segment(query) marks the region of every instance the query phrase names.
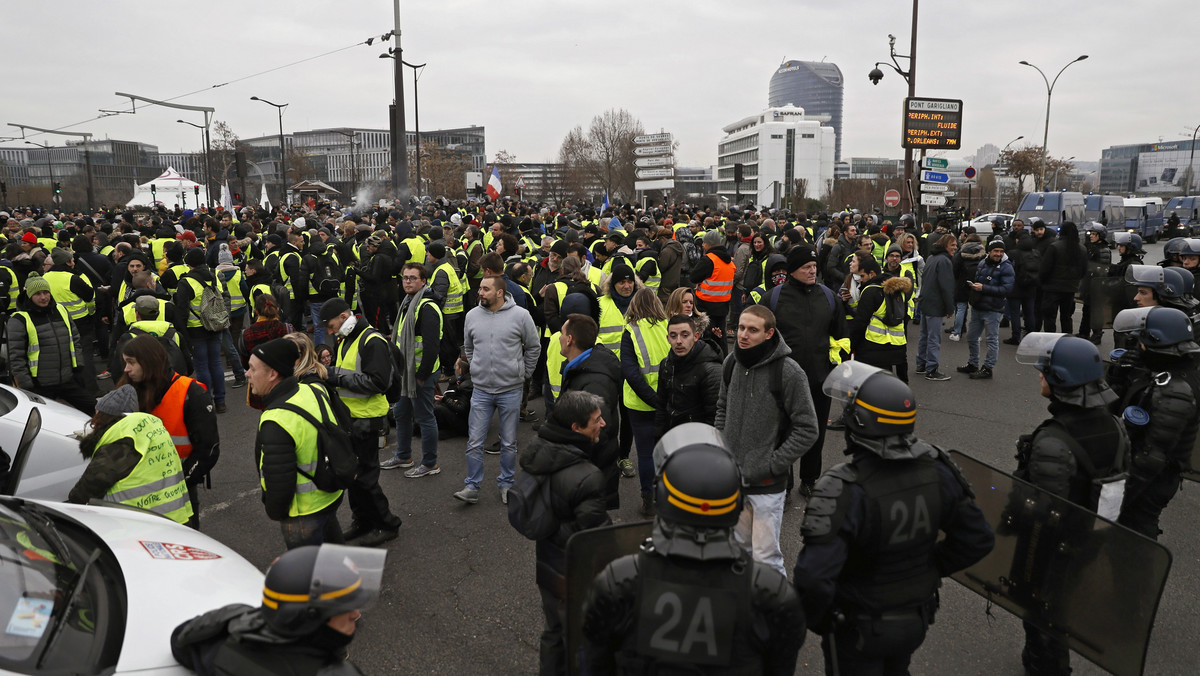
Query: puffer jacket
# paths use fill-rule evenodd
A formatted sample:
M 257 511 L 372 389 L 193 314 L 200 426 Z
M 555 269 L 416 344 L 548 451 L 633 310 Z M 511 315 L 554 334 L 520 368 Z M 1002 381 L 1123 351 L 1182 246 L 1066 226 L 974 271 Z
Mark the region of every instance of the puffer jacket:
M 26 323 L 23 318 L 15 314 L 9 317 L 7 325 L 7 336 L 9 371 L 17 386 L 23 389 L 61 385 L 71 381 L 74 373 L 68 340 L 73 340 L 77 356 L 82 353 L 79 332 L 73 321 L 68 319 L 70 326 L 63 321 L 54 302 L 44 308 L 40 308 L 30 301 L 25 301 L 21 309 L 28 312 L 36 330 L 40 350 L 38 376 L 35 380 L 32 375 L 28 358 L 29 340 Z
M 803 369 L 789 357 L 791 350 L 778 333 L 771 340 L 776 343 L 773 351 L 757 363 L 747 368 L 737 361 L 737 351 L 726 358 L 735 360 L 730 382 L 721 386 L 714 426 L 723 432 L 741 469 L 748 493 L 774 493 L 786 490 L 787 477 L 792 465 L 812 446 L 818 435 L 817 419 L 807 377 Z M 788 410 L 781 412 L 770 389 L 771 370 L 781 369 L 784 404 Z M 790 429 L 786 438 L 778 438 L 784 416 L 790 419 Z
M 698 422 L 712 425 L 715 419 L 722 374 L 722 359 L 714 349 L 702 341 L 698 341 L 686 356 L 678 357 L 672 352 L 661 362 L 657 389 L 660 405 L 655 412 L 655 437 L 659 438 L 673 427 L 690 422 Z
M 1045 291 L 1065 293 L 1074 293 L 1078 291 L 1080 282 L 1086 271 L 1088 261 L 1085 249 L 1076 241 L 1069 241 L 1058 237 L 1045 249 L 1041 263 L 1039 277 L 1042 286 Z M 1074 252 L 1073 259 L 1068 249 Z
M 539 431 L 536 439 L 521 450 L 518 460 L 521 469 L 530 475 L 548 475 L 551 507 L 559 522 L 559 529 L 553 536 L 536 541 L 537 584 L 563 598 L 565 590 L 565 549 L 567 541 L 573 533 L 611 523 L 606 510 L 604 478 L 602 472 L 588 460 L 591 440 L 553 422 L 547 422 Z
M 954 298 L 956 303 L 966 303 L 969 298 L 968 282 L 973 281 L 980 261 L 986 256 L 982 243 L 972 241 L 963 243 L 954 259 Z
M 1005 254 L 1000 262 L 994 262 L 990 257 L 986 257 L 978 266 L 972 281 L 983 285 L 982 291 L 972 294 L 973 300 L 972 307 L 981 311 L 990 312 L 1003 312 L 1007 305 L 1007 298 L 1014 288 L 1015 273 Z

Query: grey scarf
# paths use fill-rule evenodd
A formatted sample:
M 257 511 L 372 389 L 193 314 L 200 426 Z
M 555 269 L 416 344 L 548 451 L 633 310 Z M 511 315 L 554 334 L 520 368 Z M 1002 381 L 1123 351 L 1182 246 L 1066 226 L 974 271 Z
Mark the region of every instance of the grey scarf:
M 407 309 L 402 307 L 397 321 L 399 326 L 393 330 L 393 336 L 398 336 L 397 343 L 405 359 L 405 368 L 400 392 L 401 396 L 412 397 L 417 395 L 416 369 L 415 340 L 418 310 L 425 295 L 425 288 L 417 294 L 406 298 Z

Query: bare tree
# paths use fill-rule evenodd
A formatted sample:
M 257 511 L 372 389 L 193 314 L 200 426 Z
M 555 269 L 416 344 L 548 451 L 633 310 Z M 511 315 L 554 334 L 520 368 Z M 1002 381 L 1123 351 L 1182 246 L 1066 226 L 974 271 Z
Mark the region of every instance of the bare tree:
M 517 161 L 516 155 L 504 149 L 500 149 L 495 153 L 494 160 L 494 164 L 498 166 L 500 177 L 502 187 L 511 193 L 516 181 L 514 164 L 515 165 Z
M 1032 145 L 1016 149 L 1004 150 L 1000 156 L 1000 162 L 1004 167 L 1004 174 L 1016 179 L 1018 193 L 1023 190 L 1024 182 L 1027 177 L 1040 175 L 1041 167 L 1042 150 L 1041 146 Z
M 214 175 L 212 180 L 222 184 L 230 175 L 230 170 L 236 163 L 236 154 L 241 148 L 240 138 L 226 121 L 217 121 L 212 125 L 211 138 L 211 153 L 210 158 Z
M 643 124 L 625 109 L 611 109 L 593 118 L 586 133 L 578 125 L 567 134 L 560 149 L 560 158 L 567 166 L 568 173 L 577 172 L 589 185 L 598 187 L 610 195 L 610 199 L 629 199 L 634 194 L 634 137 L 644 133 Z

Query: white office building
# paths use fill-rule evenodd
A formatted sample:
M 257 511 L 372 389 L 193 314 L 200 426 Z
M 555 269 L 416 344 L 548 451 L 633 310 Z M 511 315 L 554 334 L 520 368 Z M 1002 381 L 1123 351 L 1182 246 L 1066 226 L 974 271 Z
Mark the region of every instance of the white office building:
M 717 168 L 718 194 L 732 201 L 740 190 L 742 202 L 750 201 L 757 205 L 772 205 L 778 197 L 782 199 L 792 195 L 800 180 L 805 181 L 805 197 L 818 197 L 830 189 L 834 178 L 836 141 L 834 128 L 821 124 L 829 121 L 829 116 L 807 116 L 803 108 L 789 105 L 768 108 L 762 112 L 742 119 L 724 127 L 725 137 L 719 142 Z M 739 186 L 735 184 L 735 164 L 742 164 L 742 180 Z

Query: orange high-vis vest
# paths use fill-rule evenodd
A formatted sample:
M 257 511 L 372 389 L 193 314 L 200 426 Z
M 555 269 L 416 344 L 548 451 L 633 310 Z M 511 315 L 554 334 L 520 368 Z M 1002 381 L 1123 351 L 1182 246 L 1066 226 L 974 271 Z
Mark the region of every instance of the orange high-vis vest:
M 731 300 L 734 283 L 735 266 L 733 262 L 724 262 L 715 254 L 710 252 L 706 255 L 713 263 L 713 274 L 701 282 L 695 293 L 697 298 L 706 302 L 715 303 L 727 302 Z
M 188 390 L 191 384 L 196 381 L 188 377 L 177 375 L 171 386 L 165 394 L 158 405 L 151 413 L 160 419 L 169 433 L 181 459 L 187 459 L 193 448 L 184 419 L 184 408 Z

